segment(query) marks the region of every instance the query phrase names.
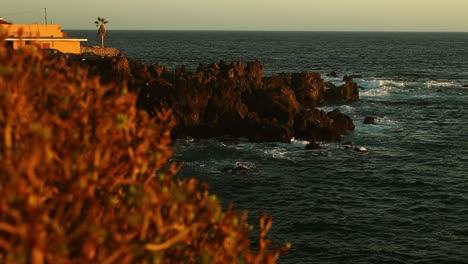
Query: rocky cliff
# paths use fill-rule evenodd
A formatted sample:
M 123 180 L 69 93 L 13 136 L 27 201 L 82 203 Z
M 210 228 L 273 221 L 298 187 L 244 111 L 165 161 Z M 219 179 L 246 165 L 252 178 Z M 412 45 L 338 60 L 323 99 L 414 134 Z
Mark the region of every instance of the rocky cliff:
M 138 106 L 152 113 L 158 108 L 165 107 L 173 110 L 177 125 L 172 134 L 176 137 L 210 137 L 228 135 L 239 137 L 245 137 L 257 142 L 273 141 L 290 142 L 292 137 L 313 141 L 324 141 L 339 140 L 340 136 L 354 129 L 352 119 L 336 110 L 328 113 L 315 108 L 327 102 L 339 102 L 359 99 L 359 88 L 353 81 L 348 81 L 343 85 L 338 87 L 330 83 L 325 83 L 319 73 L 278 74 L 267 77 L 263 77 L 263 66 L 259 61 L 248 62 L 245 66 L 242 62 L 232 63 L 221 62 L 208 65 L 201 64 L 194 73 L 182 67 L 171 70 L 161 65 L 147 65 L 130 61 L 124 55 L 105 59 L 81 61 L 90 67 L 90 73 L 100 75 L 104 82 L 126 82 L 130 89 L 138 93 Z

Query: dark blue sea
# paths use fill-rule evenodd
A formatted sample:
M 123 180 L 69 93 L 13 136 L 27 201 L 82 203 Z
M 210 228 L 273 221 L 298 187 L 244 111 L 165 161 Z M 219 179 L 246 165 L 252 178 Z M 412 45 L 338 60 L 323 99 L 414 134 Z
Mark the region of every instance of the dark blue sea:
M 320 72 L 325 80 L 340 84 L 344 74 L 360 75 L 355 80 L 361 87 L 359 101 L 338 105 L 326 105 L 320 108 L 327 110 L 339 109 L 353 118 L 356 127 L 355 131 L 343 137 L 341 142 L 332 143 L 322 142 L 321 150 L 304 150 L 305 142 L 294 140 L 290 143 L 250 143 L 244 139 L 224 138 L 182 140 L 175 142 L 176 152 L 174 159 L 183 163 L 181 177 L 193 176 L 210 184 L 211 191 L 219 196 L 225 205 L 232 203 L 240 210 L 248 210 L 253 224 L 262 211 L 272 214 L 274 221 L 270 237 L 279 242 L 291 242 L 293 247 L 288 255 L 280 258 L 280 263 L 296 264 L 301 263 L 468 263 L 468 33 L 385 33 L 333 32 L 235 32 L 195 31 L 109 31 L 105 39 L 106 45 L 118 48 L 130 58 L 147 63 L 159 63 L 173 68 L 182 65 L 193 70 L 201 63 L 258 59 L 265 65 L 265 75 L 282 72 L 296 72 L 311 71 Z M 95 31 L 69 31 L 71 36 L 89 38 L 89 45 L 98 45 L 99 39 Z M 346 141 L 369 148 L 368 154 L 346 150 L 341 143 Z M 363 121 L 366 116 L 376 117 L 376 125 L 364 125 Z M 235 172 L 228 168 L 245 167 L 247 171 Z M 334 78 L 325 75 L 335 70 L 340 77 Z

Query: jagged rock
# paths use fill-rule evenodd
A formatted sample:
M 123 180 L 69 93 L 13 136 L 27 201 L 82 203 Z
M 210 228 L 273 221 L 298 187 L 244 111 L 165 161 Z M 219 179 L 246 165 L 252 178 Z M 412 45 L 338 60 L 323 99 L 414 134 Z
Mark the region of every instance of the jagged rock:
M 291 75 L 289 74 L 274 74 L 269 77 L 267 77 L 263 78 L 262 83 L 262 87 L 266 89 L 276 89 L 284 87 L 291 87 Z
M 331 72 L 325 76 L 336 77 L 338 76 L 336 72 L 334 71 Z
M 297 113 L 301 110 L 301 106 L 296 99 L 295 94 L 289 87 L 282 87 L 284 88 L 268 89 L 261 89 L 255 90 L 247 101 L 250 111 L 256 112 L 266 117 L 271 118 L 276 118 L 281 122 L 286 123 L 292 121 Z
M 222 172 L 227 173 L 234 173 L 232 174 L 240 173 L 244 174 L 248 172 L 249 170 L 250 169 L 246 166 L 242 165 L 237 165 L 239 166 L 229 167 L 225 167 L 221 169 Z
M 153 76 L 157 77 L 161 77 L 163 73 L 163 72 L 167 70 L 165 66 L 158 64 L 155 64 L 151 65 L 150 69 L 151 69 L 150 71 L 152 72 Z
M 261 79 L 263 75 L 264 66 L 258 61 L 254 61 L 252 62 L 248 62 L 246 67 L 245 70 L 248 76 L 257 79 Z
M 244 66 L 242 62 L 243 61 L 239 61 L 234 65 L 233 66 L 234 73 L 236 77 L 241 77 L 245 75 L 246 74 L 245 71 Z
M 323 104 L 324 100 L 325 86 L 324 82 L 319 73 L 296 73 L 291 75 L 291 84 L 292 88 L 296 95 L 298 101 L 306 108 L 311 108 Z
M 354 80 L 353 79 L 351 76 L 345 75 L 342 80 L 342 81 L 346 82 L 350 82 Z
M 359 100 L 359 90 L 358 85 L 354 82 L 347 82 L 347 83 L 343 85 L 340 87 L 342 92 L 342 100 Z
M 370 116 L 369 116 L 365 117 L 365 118 L 363 122 L 363 124 L 375 124 L 375 118 Z
M 305 147 L 306 150 L 316 150 L 321 149 L 321 148 L 320 144 L 319 144 L 315 142 L 309 142 Z
M 350 117 L 342 113 L 337 109 L 327 113 L 327 117 L 331 119 L 333 123 L 333 130 L 337 133 L 341 134 L 342 135 L 347 133 L 355 129 L 355 126 Z
M 354 130 L 354 125 L 351 119 L 337 110 L 327 113 L 324 111 L 314 108 L 302 112 L 296 115 L 294 126 L 296 134 L 295 137 L 305 139 L 309 141 L 336 141 L 340 139 L 341 135 L 348 133 L 350 131 Z
M 325 92 L 325 101 L 332 102 L 338 102 L 352 100 L 358 100 L 359 98 L 359 90 L 358 85 L 354 82 L 350 81 L 338 87 L 331 83 L 327 83 L 328 88 Z
M 345 148 L 346 149 L 351 150 L 357 152 L 365 153 L 369 151 L 369 149 L 365 147 L 360 146 L 356 146 L 350 141 L 348 141 L 344 143 L 343 144 Z
M 106 58 L 98 61 L 84 61 L 89 67 L 90 74 L 101 75 L 103 82 L 126 82 L 130 90 L 138 93 L 137 105 L 151 114 L 163 107 L 172 109 L 173 116 L 176 124 L 172 131 L 172 135 L 177 138 L 190 137 L 208 137 L 229 135 L 248 138 L 252 141 L 261 142 L 270 141 L 289 142 L 292 137 L 313 141 L 339 140 L 341 136 L 354 129 L 352 120 L 338 111 L 327 113 L 314 107 L 325 102 L 328 97 L 332 101 L 353 100 L 358 98 L 357 84 L 350 82 L 337 88 L 331 83 L 325 84 L 319 73 L 277 74 L 263 78 L 263 66 L 259 61 L 248 62 L 246 67 L 242 62 L 228 64 L 224 61 L 207 65 L 201 63 L 194 74 L 182 66 L 172 71 L 161 65 L 156 64 L 148 66 L 123 57 L 112 60 Z M 338 95 L 329 96 L 334 93 Z

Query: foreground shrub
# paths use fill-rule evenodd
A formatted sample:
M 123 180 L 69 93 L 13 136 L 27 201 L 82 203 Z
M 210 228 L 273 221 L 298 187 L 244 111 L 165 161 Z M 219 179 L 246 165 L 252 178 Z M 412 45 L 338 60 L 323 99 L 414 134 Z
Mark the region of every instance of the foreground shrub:
M 217 198 L 209 193 L 206 186 L 193 179 L 174 180 L 172 176 L 177 172 L 179 166 L 167 163 L 173 152 L 170 146 L 171 112 L 166 109 L 151 117 L 136 108 L 136 96 L 122 87 L 102 86 L 97 78 L 89 78 L 86 69 L 68 65 L 61 59 L 45 59 L 43 54 L 32 48 L 13 53 L 0 46 L 0 263 L 274 263 L 281 252 L 286 251 L 288 246 L 275 246 L 265 237 L 272 224 L 268 215 L 260 218 L 258 245 L 253 249 L 248 238 L 252 228 L 247 222 L 247 215 L 238 213 L 229 208 L 223 211 Z

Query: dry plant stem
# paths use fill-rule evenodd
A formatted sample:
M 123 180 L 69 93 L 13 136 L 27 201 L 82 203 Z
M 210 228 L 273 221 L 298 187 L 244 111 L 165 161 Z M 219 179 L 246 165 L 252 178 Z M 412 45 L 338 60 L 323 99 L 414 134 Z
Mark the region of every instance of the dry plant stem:
M 145 245 L 145 249 L 151 251 L 160 251 L 165 250 L 172 246 L 174 244 L 182 240 L 191 232 L 197 229 L 198 225 L 197 224 L 193 224 L 192 226 L 181 231 L 176 235 L 168 240 L 160 244 L 153 244 L 149 243 Z

